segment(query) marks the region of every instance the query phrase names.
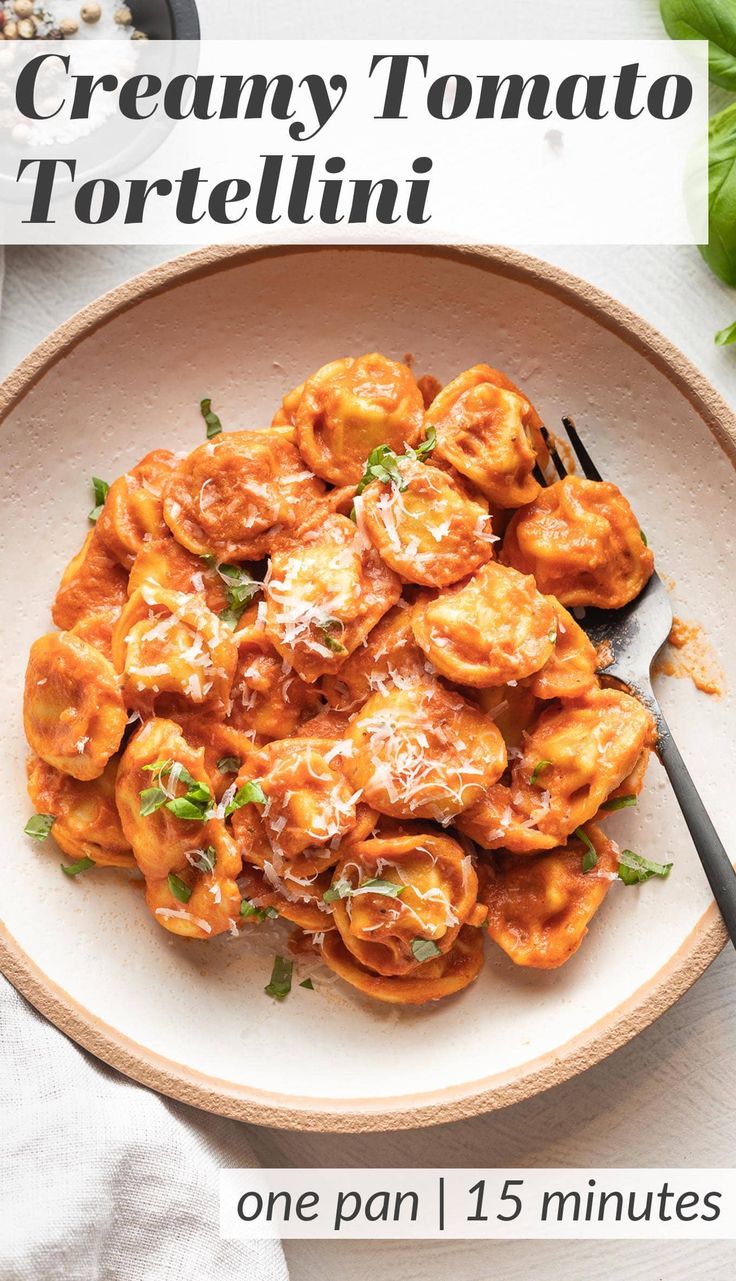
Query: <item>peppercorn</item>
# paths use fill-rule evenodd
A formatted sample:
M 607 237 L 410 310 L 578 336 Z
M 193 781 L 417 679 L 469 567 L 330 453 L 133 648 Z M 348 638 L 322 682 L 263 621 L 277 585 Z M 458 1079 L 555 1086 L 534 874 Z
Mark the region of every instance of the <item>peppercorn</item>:
M 33 0 L 14 0 L 13 9 L 18 18 L 23 19 L 29 18 L 33 15 L 34 9 L 34 5 Z
M 118 25 L 125 26 L 129 25 L 132 21 L 132 14 L 127 5 L 123 5 L 114 12 L 114 20 Z
M 65 36 L 70 36 L 76 34 L 79 28 L 77 20 L 71 17 L 68 17 L 61 20 L 59 24 L 59 31 Z
M 80 15 L 83 21 L 90 24 L 97 23 L 102 15 L 102 10 L 99 3 L 87 3 L 82 5 L 80 11 Z

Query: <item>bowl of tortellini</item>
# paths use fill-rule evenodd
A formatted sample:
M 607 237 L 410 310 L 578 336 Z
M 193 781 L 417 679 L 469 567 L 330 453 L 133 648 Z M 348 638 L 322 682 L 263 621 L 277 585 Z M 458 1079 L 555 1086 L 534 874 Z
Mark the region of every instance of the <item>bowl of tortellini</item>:
M 287 1125 L 344 1128 L 418 1124 L 510 1102 L 578 1071 L 652 1019 L 717 951 L 722 938 L 657 763 L 655 721 L 634 695 L 611 680 L 584 627 L 587 608 L 622 609 L 641 592 L 657 564 L 718 645 L 732 646 L 723 601 L 707 585 L 730 467 L 715 399 L 695 405 L 682 382 L 697 377 L 645 324 L 553 268 L 508 251 L 223 248 L 198 252 L 131 282 L 75 318 L 5 384 L 4 432 L 14 461 L 12 495 L 2 514 L 12 655 L 7 715 L 15 745 L 4 790 L 16 819 L 5 860 L 9 902 L 0 956 L 5 972 L 59 1025 L 131 1076 L 220 1112 Z M 726 702 L 664 677 L 662 699 L 696 765 L 701 742 L 727 741 Z M 577 412 L 608 480 L 553 473 L 549 431 L 564 412 Z M 692 470 L 712 487 L 711 539 L 694 540 L 682 529 Z M 681 437 L 690 442 L 688 475 L 661 463 Z

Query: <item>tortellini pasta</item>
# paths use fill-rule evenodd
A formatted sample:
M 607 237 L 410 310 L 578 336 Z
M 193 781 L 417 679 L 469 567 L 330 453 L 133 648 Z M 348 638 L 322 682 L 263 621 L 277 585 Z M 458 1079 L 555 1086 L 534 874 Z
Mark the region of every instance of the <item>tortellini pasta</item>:
M 452 584 L 490 559 L 495 538 L 485 504 L 469 497 L 460 483 L 444 471 L 408 456 L 398 467 L 402 488 L 390 482 L 372 484 L 354 503 L 362 525 L 384 561 L 407 582 L 439 587 Z
M 38 639 L 31 648 L 26 675 L 24 699 L 24 728 L 30 746 L 43 761 L 76 779 L 87 780 L 98 778 L 120 746 L 127 721 L 125 706 L 112 665 L 97 649 L 69 632 L 51 633 Z
M 425 423 L 437 432 L 437 455 L 474 483 L 482 494 L 501 508 L 515 508 L 532 501 L 541 491 L 533 472 L 538 450 L 543 447 L 539 433 L 540 422 L 535 410 L 505 375 L 486 365 L 477 365 L 462 373 L 436 395 L 425 416 Z
M 373 627 L 401 595 L 401 584 L 394 572 L 382 562 L 377 552 L 363 539 L 348 517 L 330 515 L 320 526 L 305 533 L 297 546 L 275 552 L 271 559 L 270 576 L 266 591 L 265 627 L 267 635 L 283 658 L 308 682 L 339 669 L 346 658 L 362 643 Z
M 302 521 L 306 507 L 318 501 L 324 492 L 324 486 L 305 466 L 293 445 L 281 433 L 265 431 L 242 431 L 221 434 L 181 460 L 164 487 L 164 518 L 175 539 L 184 547 L 199 555 L 213 555 L 227 561 L 253 561 L 269 553 L 279 535 Z
M 589 923 L 611 887 L 619 864 L 615 848 L 599 828 L 589 824 L 583 831 L 595 851 L 597 862 L 588 872 L 582 869 L 586 848 L 582 841 L 573 840 L 566 846 L 522 859 L 503 853 L 482 867 L 480 898 L 488 907 L 487 929 L 490 936 L 517 965 L 543 969 L 558 968 L 577 951 L 587 932 Z
M 354 484 L 360 480 L 366 459 L 374 448 L 385 445 L 398 452 L 417 443 L 421 430 L 424 405 L 421 393 L 409 368 L 376 352 L 357 358 L 348 357 L 326 364 L 304 383 L 295 416 L 297 444 L 302 457 L 315 474 L 336 485 Z
M 413 624 L 415 638 L 434 666 L 442 675 L 461 685 L 485 687 L 519 680 L 536 672 L 551 658 L 557 637 L 557 617 L 553 603 L 538 592 L 533 579 L 490 561 L 467 581 L 415 610 Z
M 541 591 L 554 594 L 563 605 L 620 608 L 636 597 L 651 577 L 654 564 L 653 555 L 628 502 L 615 485 L 570 475 L 543 490 L 532 504 L 514 515 L 503 539 L 503 560 L 523 573 L 532 573 Z
M 367 802 L 382 814 L 402 818 L 429 818 L 444 824 L 469 807 L 501 776 L 506 764 L 506 751 L 501 734 L 491 719 L 464 699 L 428 679 L 410 689 L 395 688 L 373 694 L 353 719 L 348 736 L 352 749 L 345 763 L 354 784 L 362 789 Z
M 576 606 L 626 604 L 645 584 L 654 563 L 632 511 L 615 486 L 571 478 L 542 488 L 548 453 L 538 414 L 508 375 L 482 363 L 442 387 L 430 374 L 416 380 L 408 364 L 374 353 L 331 361 L 286 392 L 269 428 L 217 432 L 187 455 L 157 448 L 113 482 L 89 518 L 94 525 L 63 575 L 51 610 L 56 628 L 31 646 L 24 697 L 29 793 L 37 812 L 26 830 L 43 841 L 48 834 L 74 863 L 62 865 L 72 878 L 92 868 L 144 881 L 146 904 L 157 926 L 200 944 L 218 936 L 275 938 L 274 948 L 325 966 L 359 994 L 388 1004 L 418 1006 L 459 993 L 480 976 L 486 937 L 519 965 L 553 969 L 573 955 L 619 870 L 617 850 L 598 825 L 638 797 L 657 732 L 648 710 L 632 696 L 600 682 L 597 656 Z

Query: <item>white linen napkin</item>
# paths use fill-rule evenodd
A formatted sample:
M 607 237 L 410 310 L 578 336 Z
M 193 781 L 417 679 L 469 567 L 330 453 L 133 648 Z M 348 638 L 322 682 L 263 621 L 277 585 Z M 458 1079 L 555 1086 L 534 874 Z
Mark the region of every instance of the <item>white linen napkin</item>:
M 246 1167 L 257 1165 L 244 1125 L 177 1104 L 123 1077 L 75 1045 L 38 1014 L 0 974 L 0 1281 L 215 1281 L 289 1281 L 281 1244 L 270 1241 L 244 1243 L 219 1240 L 218 1170 L 221 1166 Z M 0 290 L 3 277 L 3 250 L 0 246 Z
M 245 1126 L 176 1103 L 130 1081 L 79 1048 L 45 1020 L 0 975 L 0 1278 L 4 1281 L 211 1281 L 289 1281 L 281 1245 L 273 1241 L 235 1242 L 219 1240 L 218 1171 L 221 1166 L 244 1167 L 256 1165 Z

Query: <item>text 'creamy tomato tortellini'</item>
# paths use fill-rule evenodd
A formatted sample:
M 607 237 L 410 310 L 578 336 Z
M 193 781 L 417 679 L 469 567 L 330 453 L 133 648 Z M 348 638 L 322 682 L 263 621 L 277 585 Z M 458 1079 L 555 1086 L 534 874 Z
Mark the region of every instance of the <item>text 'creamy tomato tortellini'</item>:
M 100 538 L 109 550 L 126 569 L 130 569 L 146 538 L 160 536 L 166 532 L 163 516 L 162 489 L 177 462 L 175 456 L 167 450 L 156 450 L 149 454 L 127 473 L 117 479 L 110 487 L 96 526 Z
M 27 740 L 35 753 L 48 764 L 80 780 L 95 779 L 102 774 L 109 760 L 119 748 L 127 722 L 126 710 L 112 665 L 96 648 L 68 632 L 49 634 L 36 640 L 31 648 L 26 675 L 24 699 L 24 726 Z
M 116 799 L 123 829 L 146 881 L 146 901 L 157 922 L 169 931 L 186 937 L 204 939 L 236 928 L 239 917 L 241 897 L 236 881 L 241 869 L 241 858 L 224 822 L 224 805 L 215 806 L 201 750 L 190 747 L 177 724 L 161 718 L 147 721 L 130 740 L 118 766 Z
M 365 835 L 374 825 L 378 815 L 361 803 L 361 792 L 352 788 L 340 769 L 341 747 L 331 740 L 302 737 L 269 744 L 249 759 L 237 782 L 239 788 L 255 780 L 266 802 L 251 803 L 237 810 L 232 819 L 233 832 L 244 858 L 264 870 L 268 879 L 277 884 L 276 878 L 304 883 L 335 863 L 342 837 Z
M 654 746 L 656 733 L 652 716 L 637 699 L 616 689 L 593 689 L 581 699 L 554 705 L 544 712 L 522 738 L 521 751 L 512 761 L 510 785 L 501 782 L 488 789 L 483 798 L 456 821 L 459 828 L 486 849 L 504 848 L 519 854 L 554 847 L 597 814 L 603 804 L 635 770 L 642 756 Z
M 539 593 L 532 578 L 490 561 L 464 583 L 415 608 L 412 623 L 416 639 L 434 666 L 442 675 L 462 685 L 481 687 L 516 681 L 539 670 L 552 656 L 557 636 L 557 616 L 553 603 Z
M 415 446 L 421 434 L 424 405 L 421 393 L 409 367 L 377 353 L 356 358 L 348 357 L 326 364 L 310 377 L 304 385 L 296 414 L 297 443 L 300 453 L 313 472 L 336 485 L 358 484 L 368 455 L 382 444 L 400 454 L 406 445 Z
M 360 526 L 367 534 L 385 562 L 406 581 L 422 585 L 441 587 L 455 582 L 490 559 L 495 539 L 486 503 L 471 498 L 462 484 L 447 472 L 410 456 L 396 461 L 400 482 L 373 480 L 354 502 Z
M 55 841 L 65 853 L 74 859 L 91 859 L 96 865 L 129 868 L 136 867 L 130 844 L 123 831 L 115 800 L 117 758 L 112 758 L 100 776 L 89 780 L 79 780 L 32 755 L 28 763 L 28 792 L 36 811 L 54 817 L 53 833 Z
M 103 611 L 114 609 L 118 614 L 126 602 L 128 593 L 128 578 L 125 571 L 106 547 L 95 528 L 89 532 L 80 551 L 70 562 L 64 572 L 52 606 L 53 622 L 61 629 L 70 630 L 76 625 Z
M 522 572 L 533 574 L 541 592 L 554 594 L 563 605 L 620 608 L 636 597 L 650 578 L 654 567 L 653 556 L 629 503 L 615 485 L 568 475 L 542 491 L 533 503 L 514 515 L 504 536 L 502 560 Z
M 399 818 L 425 818 L 445 823 L 473 804 L 502 773 L 506 764 L 506 751 L 502 736 L 491 719 L 456 693 L 448 691 L 435 682 L 427 680 L 408 689 L 395 688 L 373 694 L 352 721 L 348 736 L 353 748 L 344 765 L 355 786 L 363 789 L 365 801 L 382 814 Z
M 373 627 L 401 595 L 401 584 L 397 575 L 382 562 L 378 554 L 347 517 L 332 515 L 318 528 L 308 530 L 296 544 L 273 553 L 266 590 L 266 632 L 280 654 L 305 680 L 312 682 L 325 673 L 334 672 L 367 636 Z
M 325 487 L 305 466 L 296 449 L 283 434 L 276 431 L 241 431 L 223 433 L 199 447 L 179 463 L 164 488 L 164 518 L 175 539 L 189 550 L 199 555 L 214 555 L 225 561 L 256 560 L 269 553 L 279 535 L 302 521 L 310 507 L 322 497 Z
M 531 502 L 541 490 L 533 474 L 538 451 L 544 447 L 539 433 L 541 424 L 535 410 L 505 375 L 486 365 L 476 365 L 458 376 L 438 393 L 425 415 L 425 426 L 434 428 L 437 435 L 436 456 L 445 461 L 470 480 L 493 503 L 502 508 L 513 508 Z
M 148 581 L 130 599 L 118 622 L 113 637 L 113 662 L 121 677 L 126 705 L 143 713 L 183 710 L 194 707 L 208 706 L 223 715 L 227 709 L 237 660 L 237 650 L 231 629 L 210 611 L 201 597 L 170 591 Z
M 480 898 L 488 907 L 487 929 L 490 936 L 508 955 L 516 965 L 549 970 L 561 966 L 576 952 L 587 932 L 589 924 L 616 878 L 618 859 L 615 848 L 599 828 L 589 825 L 583 830 L 595 853 L 596 863 L 587 871 L 582 870 L 586 844 L 574 839 L 566 846 L 525 858 L 504 853 L 480 864 Z

